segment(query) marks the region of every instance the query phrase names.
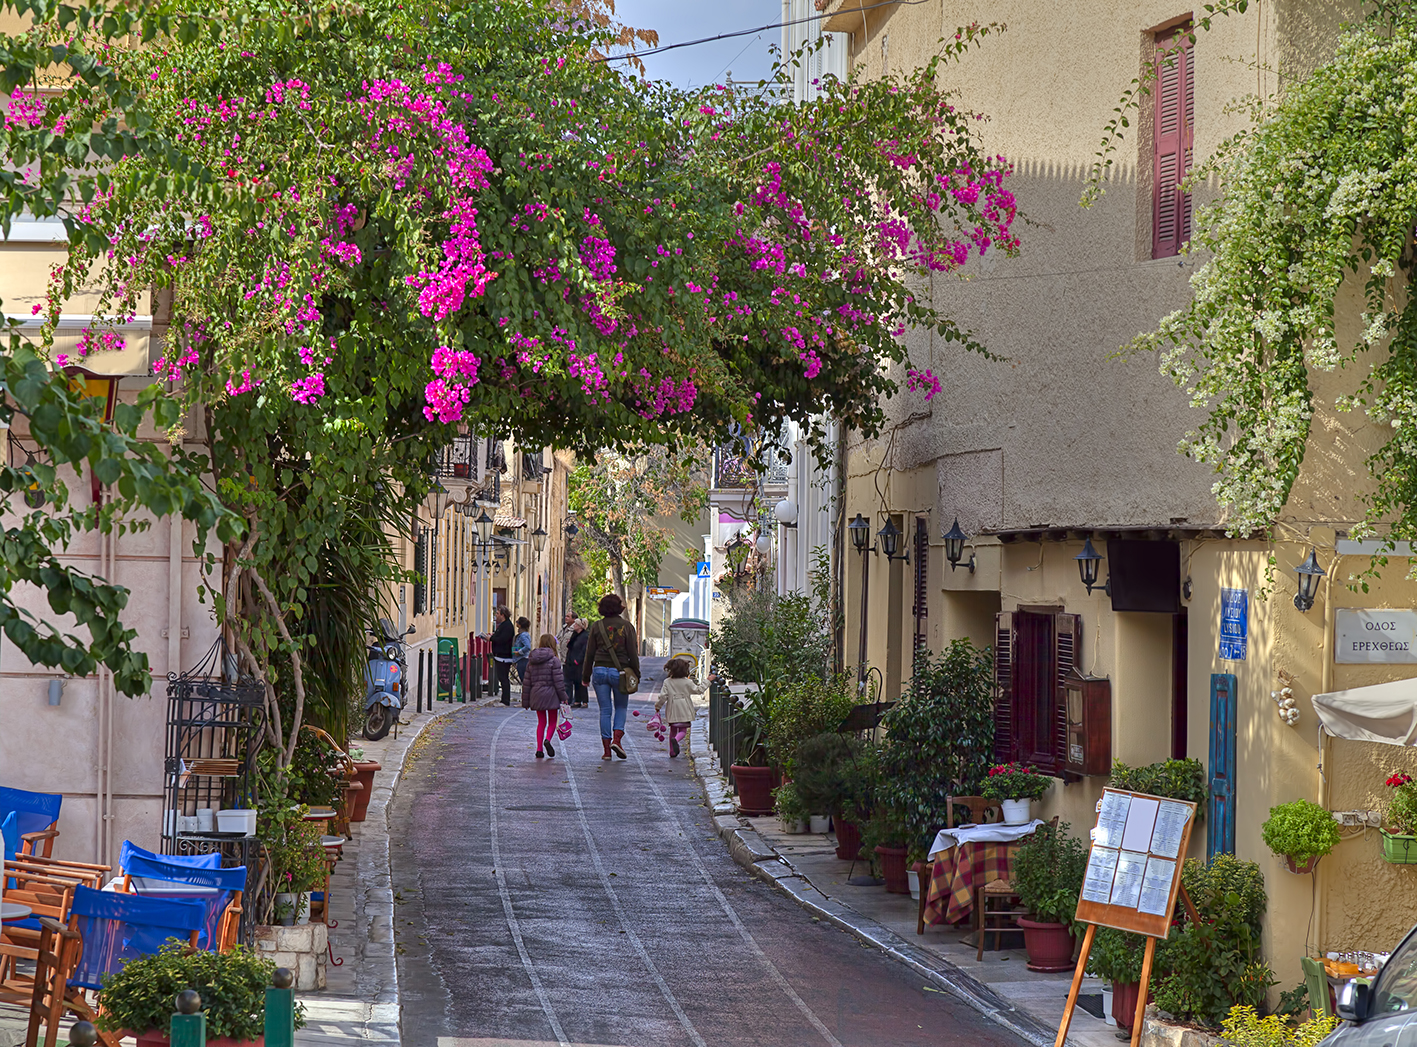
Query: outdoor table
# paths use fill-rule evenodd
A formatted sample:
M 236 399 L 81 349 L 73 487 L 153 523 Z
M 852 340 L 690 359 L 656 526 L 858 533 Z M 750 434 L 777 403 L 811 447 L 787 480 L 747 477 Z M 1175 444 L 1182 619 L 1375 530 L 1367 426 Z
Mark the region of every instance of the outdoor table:
M 958 924 L 969 918 L 973 908 L 975 888 L 999 879 L 1011 879 L 1011 855 L 1019 840 L 1033 833 L 1043 822 L 1036 819 L 1024 825 L 1012 826 L 997 824 L 966 826 L 940 831 L 931 847 L 930 856 L 932 862 L 924 918 L 925 925 Z
M 0 923 L 22 920 L 30 916 L 33 910 L 29 907 L 18 903 L 8 902 L 0 902 Z

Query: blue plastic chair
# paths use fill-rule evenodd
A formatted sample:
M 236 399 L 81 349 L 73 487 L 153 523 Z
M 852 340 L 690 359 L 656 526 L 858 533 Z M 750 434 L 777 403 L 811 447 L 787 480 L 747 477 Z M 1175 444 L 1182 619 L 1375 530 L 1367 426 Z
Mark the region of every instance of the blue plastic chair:
M 79 885 L 75 890 L 70 912 L 83 943 L 81 955 L 68 979 L 68 985 L 101 991 L 103 975 L 116 973 L 130 960 L 156 954 L 169 940 L 174 939 L 195 947 L 205 920 L 205 907 L 199 902 L 170 900 L 108 891 L 97 891 Z
M 165 858 L 148 857 L 129 852 L 124 863 L 125 880 L 124 889 L 149 897 L 168 899 L 191 899 L 204 907 L 204 918 L 198 942 L 200 948 L 220 951 L 227 943 L 223 941 L 222 918 L 232 904 L 236 906 L 234 912 L 240 912 L 240 898 L 246 883 L 246 867 L 221 868 L 196 868 L 172 863 Z M 195 892 L 178 894 L 180 887 L 195 888 Z M 170 893 L 163 890 L 163 883 L 176 888 Z
M 20 836 L 18 828 L 18 819 L 15 812 L 10 812 L 0 820 L 0 840 L 3 840 L 3 857 L 5 861 L 14 861 L 20 845 Z
M 159 855 L 137 846 L 130 841 L 125 840 L 120 851 L 120 871 L 126 872 L 131 857 L 137 857 L 191 868 L 212 869 L 220 868 L 222 857 L 220 853 L 214 852 L 208 854 L 190 855 Z
M 58 835 L 57 824 L 63 799 L 62 795 L 33 792 L 0 785 L 0 819 L 12 812 L 17 815 L 18 830 L 21 838 L 19 853 L 33 855 L 41 852 L 36 851 L 35 844 L 43 842 L 42 857 L 52 857 L 53 838 Z M 41 841 L 37 836 L 48 833 Z M 31 836 L 35 839 L 24 839 Z

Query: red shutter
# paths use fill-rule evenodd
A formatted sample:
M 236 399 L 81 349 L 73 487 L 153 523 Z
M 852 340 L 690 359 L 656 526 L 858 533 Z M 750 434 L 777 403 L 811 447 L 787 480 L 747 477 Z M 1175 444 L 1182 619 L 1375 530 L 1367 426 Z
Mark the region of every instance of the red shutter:
M 1077 662 L 1077 654 L 1081 644 L 1081 619 L 1077 614 L 1060 613 L 1055 616 L 1054 639 L 1054 657 L 1056 686 L 1053 707 L 1054 728 L 1053 732 L 1054 772 L 1061 777 L 1067 764 L 1067 698 L 1064 683 L 1073 672 Z
M 1008 762 L 1014 759 L 1013 706 L 1013 659 L 1015 644 L 1013 616 L 1011 612 L 996 613 L 996 642 L 994 651 L 995 695 L 994 715 L 995 725 L 994 756 L 997 762 Z
M 1192 48 L 1188 38 L 1189 27 L 1182 27 L 1157 38 L 1157 80 L 1154 91 L 1153 258 L 1175 256 L 1190 236 L 1191 200 L 1177 188 L 1190 169 L 1193 157 L 1194 96 Z

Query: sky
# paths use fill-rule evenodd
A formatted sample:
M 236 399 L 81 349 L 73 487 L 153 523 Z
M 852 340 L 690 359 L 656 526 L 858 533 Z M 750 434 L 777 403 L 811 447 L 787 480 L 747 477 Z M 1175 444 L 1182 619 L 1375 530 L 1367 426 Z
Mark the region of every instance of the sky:
M 701 38 L 780 22 L 782 9 L 779 0 L 616 0 L 616 16 L 627 25 L 658 30 L 661 45 Z M 723 80 L 730 70 L 737 80 L 756 80 L 768 75 L 771 63 L 768 47 L 781 41 L 781 29 L 770 29 L 759 34 L 685 48 L 644 58 L 650 76 L 687 88 Z

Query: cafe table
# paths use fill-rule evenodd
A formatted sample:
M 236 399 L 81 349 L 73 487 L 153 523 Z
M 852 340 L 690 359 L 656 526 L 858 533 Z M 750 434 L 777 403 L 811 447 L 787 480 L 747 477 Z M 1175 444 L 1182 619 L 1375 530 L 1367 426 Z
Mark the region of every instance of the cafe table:
M 968 825 L 939 831 L 929 853 L 931 865 L 928 889 L 922 916 L 922 925 L 958 924 L 968 919 L 973 909 L 975 888 L 1000 880 L 1011 880 L 1011 859 L 1019 841 L 1035 832 L 1042 822 L 1039 818 L 1017 827 L 1001 824 Z
M 4 901 L 0 901 L 0 923 L 22 920 L 30 916 L 33 910 L 29 907 L 18 903 Z

